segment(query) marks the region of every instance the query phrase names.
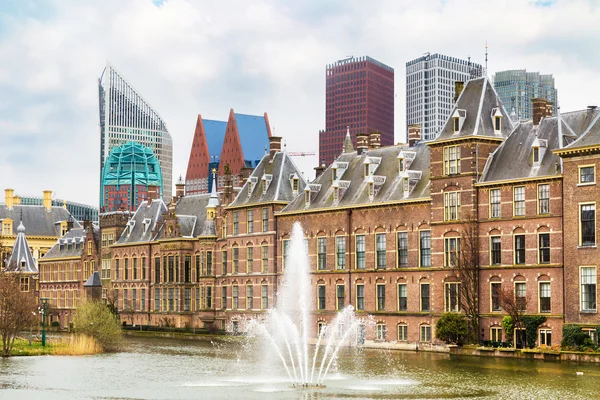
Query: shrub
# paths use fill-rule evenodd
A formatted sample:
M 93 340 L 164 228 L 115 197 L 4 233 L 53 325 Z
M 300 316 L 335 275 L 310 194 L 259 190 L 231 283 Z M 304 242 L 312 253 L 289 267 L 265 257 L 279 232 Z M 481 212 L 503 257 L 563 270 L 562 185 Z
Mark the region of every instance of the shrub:
M 106 351 L 114 351 L 119 349 L 122 342 L 122 333 L 120 324 L 117 318 L 105 304 L 95 301 L 87 302 L 80 305 L 77 310 L 73 322 L 75 331 L 89 336 L 95 339 L 102 348 Z
M 468 333 L 468 325 L 466 317 L 462 314 L 454 313 L 446 313 L 437 321 L 436 328 L 436 337 L 441 340 L 445 341 L 447 343 L 455 343 L 459 345 L 463 344 L 465 338 Z
M 546 316 L 524 316 L 521 318 L 525 328 L 526 332 L 526 336 L 527 346 L 530 348 L 534 348 L 536 343 L 537 335 L 537 330 L 542 323 L 546 322 Z
M 512 342 L 512 341 L 514 334 L 514 323 L 513 318 L 509 316 L 505 316 L 502 320 L 502 325 L 503 329 L 505 332 L 507 339 L 508 342 Z
M 589 335 L 583 331 L 580 325 L 574 324 L 564 324 L 563 327 L 563 338 L 561 344 L 562 347 L 569 349 L 581 351 L 586 351 L 590 349 L 595 349 L 596 345 Z

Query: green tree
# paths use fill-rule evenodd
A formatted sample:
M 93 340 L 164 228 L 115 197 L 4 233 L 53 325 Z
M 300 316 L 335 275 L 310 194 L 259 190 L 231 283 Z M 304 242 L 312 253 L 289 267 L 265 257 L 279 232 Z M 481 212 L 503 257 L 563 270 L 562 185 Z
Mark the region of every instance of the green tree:
M 445 341 L 447 343 L 455 343 L 459 345 L 463 344 L 465 339 L 469 333 L 467 318 L 463 314 L 455 313 L 446 313 L 437 321 L 436 328 L 436 337 L 441 340 Z
M 74 328 L 76 332 L 91 336 L 102 346 L 105 351 L 115 351 L 119 349 L 122 343 L 122 333 L 120 324 L 118 319 L 111 311 L 109 307 L 101 302 L 95 301 L 88 301 L 80 305 L 77 309 L 73 322 Z

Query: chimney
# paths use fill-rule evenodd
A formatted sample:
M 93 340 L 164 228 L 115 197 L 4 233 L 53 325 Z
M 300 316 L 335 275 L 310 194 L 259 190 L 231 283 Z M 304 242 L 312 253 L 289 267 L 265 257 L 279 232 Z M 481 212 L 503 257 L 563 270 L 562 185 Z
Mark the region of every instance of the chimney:
M 21 197 L 17 195 L 16 194 L 13 198 L 13 204 L 16 205 L 20 205 L 21 203 Z
M 320 166 L 314 168 L 315 172 L 315 179 L 317 179 L 325 170 L 327 168 L 323 159 L 322 162 Z
M 368 137 L 369 139 L 369 149 L 376 149 L 380 148 L 380 139 L 381 133 L 379 132 L 370 132 Z
M 454 103 L 456 103 L 458 99 L 464 88 L 465 84 L 463 81 L 455 81 L 455 96 L 453 100 Z
M 73 227 L 74 223 L 74 219 L 72 215 L 67 219 L 67 231 L 70 231 Z
M 364 153 L 368 148 L 368 138 L 369 138 L 368 134 L 364 133 L 359 133 L 356 135 L 357 145 L 357 154 L 360 155 Z
M 412 147 L 416 145 L 421 139 L 421 128 L 420 124 L 412 124 L 408 126 L 408 141 L 409 147 Z
M 229 164 L 225 164 L 224 185 L 223 195 L 224 201 L 224 205 L 228 205 L 233 199 L 233 185 L 231 173 L 229 166 Z
M 552 116 L 552 103 L 547 100 L 548 99 L 542 98 L 532 98 L 533 125 L 535 126 L 539 125 L 539 124 L 544 117 Z
M 271 161 L 274 157 L 275 153 L 280 152 L 281 150 L 281 143 L 282 137 L 275 136 L 271 136 L 270 138 L 269 136 L 270 157 Z
M 246 182 L 247 180 L 250 176 L 254 169 L 249 167 L 245 167 L 240 169 L 240 173 L 241 185 L 239 186 L 243 186 Z
M 588 105 L 587 108 L 587 116 L 591 116 L 597 108 L 597 106 L 595 105 Z
M 147 200 L 147 204 L 150 205 L 152 204 L 152 201 L 157 199 L 158 197 L 159 188 L 156 186 L 149 186 L 148 189 Z
M 93 224 L 91 220 L 87 219 L 83 221 L 83 225 L 84 229 L 86 232 L 93 232 Z
M 185 193 L 185 184 L 183 180 L 181 174 L 180 176 L 175 186 L 176 186 L 176 197 L 179 199 L 184 197 Z
M 5 203 L 6 207 L 10 210 L 12 210 L 14 202 L 14 190 L 12 189 L 5 189 Z
M 44 190 L 43 193 L 43 205 L 47 212 L 52 210 L 52 191 L 50 190 Z

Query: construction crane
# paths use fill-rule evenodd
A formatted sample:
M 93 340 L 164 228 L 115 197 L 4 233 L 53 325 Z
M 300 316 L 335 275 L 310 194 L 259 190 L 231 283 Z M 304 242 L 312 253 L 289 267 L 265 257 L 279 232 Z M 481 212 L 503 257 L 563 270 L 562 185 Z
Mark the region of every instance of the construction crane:
M 301 157 L 309 156 L 313 156 L 317 153 L 313 152 L 288 152 L 287 154 L 290 156 Z

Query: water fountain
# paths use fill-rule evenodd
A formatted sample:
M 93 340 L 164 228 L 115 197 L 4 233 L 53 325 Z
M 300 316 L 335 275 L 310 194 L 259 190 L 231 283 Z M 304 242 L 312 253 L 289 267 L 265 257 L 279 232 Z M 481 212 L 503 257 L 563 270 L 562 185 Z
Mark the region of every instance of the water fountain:
M 286 373 L 293 387 L 298 388 L 307 388 L 324 387 L 323 383 L 335 360 L 341 347 L 345 345 L 356 345 L 364 340 L 366 322 L 356 318 L 353 307 L 349 305 L 337 314 L 335 318 L 327 325 L 321 325 L 314 344 L 310 343 L 315 336 L 311 313 L 314 309 L 313 292 L 311 285 L 310 267 L 305 245 L 304 235 L 300 224 L 295 222 L 284 272 L 283 286 L 278 292 L 278 299 L 276 307 L 269 310 L 266 318 L 249 321 L 247 330 L 249 335 L 265 339 Z

